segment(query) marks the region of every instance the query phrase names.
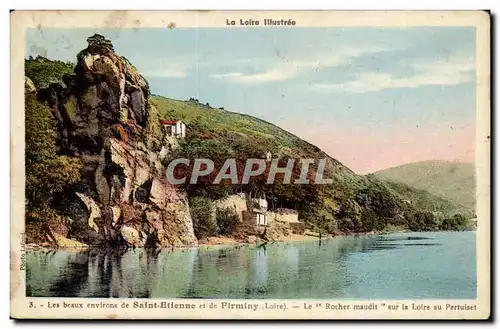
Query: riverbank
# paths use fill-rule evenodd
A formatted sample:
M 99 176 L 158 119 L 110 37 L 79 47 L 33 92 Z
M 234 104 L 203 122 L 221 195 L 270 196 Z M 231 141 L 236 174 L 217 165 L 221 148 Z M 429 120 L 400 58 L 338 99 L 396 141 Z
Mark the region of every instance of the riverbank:
M 259 245 L 266 242 L 266 241 L 256 237 L 251 235 L 244 238 L 245 239 L 229 236 L 214 236 L 201 239 L 197 242 L 199 247 L 226 246 L 251 245 Z M 90 248 L 102 248 L 102 246 L 91 246 L 72 240 L 66 239 L 66 243 L 55 246 L 47 243 L 43 244 L 37 244 L 31 243 L 26 245 L 26 250 L 84 250 Z M 320 240 L 318 236 L 310 235 L 293 234 L 271 241 L 267 241 L 273 243 L 280 242 L 316 241 Z M 322 239 L 334 238 L 331 234 L 326 236 L 322 236 Z M 166 248 L 169 249 L 182 249 L 186 247 L 177 247 L 175 248 Z M 73 241 L 73 243 L 69 242 Z
M 211 246 L 230 245 L 234 245 L 259 244 L 267 242 L 259 238 L 252 235 L 249 235 L 244 239 L 228 236 L 217 236 L 204 238 L 199 240 L 198 245 L 201 246 Z M 315 236 L 308 235 L 294 234 L 290 234 L 292 235 L 285 236 L 279 239 L 276 239 L 272 241 L 266 241 L 268 242 L 282 242 L 305 241 L 309 241 L 318 240 L 319 238 Z M 323 237 L 324 238 L 330 238 L 333 236 Z
M 266 242 L 271 243 L 279 243 L 307 241 L 319 241 L 320 237 L 318 233 L 307 230 L 305 234 L 292 234 L 280 237 L 279 239 L 270 240 L 270 241 L 263 240 L 255 236 L 251 235 L 241 238 L 230 236 L 214 236 L 201 239 L 198 241 L 198 245 L 203 247 L 218 246 L 226 246 L 249 245 L 261 244 Z M 321 240 L 325 240 L 345 236 L 368 236 L 410 232 L 408 229 L 402 228 L 393 228 L 389 230 L 379 231 L 375 231 L 356 233 L 336 232 L 336 234 L 327 234 L 321 236 Z
M 198 240 L 198 247 L 211 247 L 251 245 L 260 245 L 264 243 L 276 243 L 316 241 L 320 240 L 319 234 L 312 231 L 307 231 L 303 234 L 290 234 L 285 236 L 281 236 L 279 239 L 265 240 L 253 235 L 243 236 L 212 236 Z M 32 243 L 24 245 L 27 250 L 84 250 L 90 248 L 107 248 L 102 246 L 97 246 L 87 245 L 78 241 L 65 238 L 61 236 L 57 236 L 57 241 L 58 245 L 53 245 L 49 243 L 39 244 Z M 321 235 L 321 240 L 325 240 L 345 236 L 367 236 L 411 232 L 407 229 L 400 228 L 381 231 L 375 231 L 356 233 L 337 232 L 334 234 Z M 165 248 L 169 250 L 187 248 L 185 247 L 175 247 L 173 248 Z M 127 248 L 125 245 L 123 248 Z

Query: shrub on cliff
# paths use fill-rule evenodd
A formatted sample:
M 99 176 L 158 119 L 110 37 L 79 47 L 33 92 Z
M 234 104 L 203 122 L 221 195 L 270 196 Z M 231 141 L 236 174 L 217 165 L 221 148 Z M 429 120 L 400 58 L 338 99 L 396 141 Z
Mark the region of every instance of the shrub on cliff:
M 88 48 L 92 49 L 93 48 L 101 49 L 109 51 L 113 51 L 113 46 L 110 40 L 107 39 L 103 36 L 99 34 L 95 34 L 87 38 Z
M 216 216 L 217 224 L 219 229 L 219 233 L 224 235 L 233 233 L 238 223 L 238 217 L 234 209 L 229 207 L 225 208 L 218 208 L 216 212 Z
M 216 235 L 218 229 L 216 220 L 214 214 L 212 201 L 210 199 L 203 197 L 192 197 L 189 201 L 191 217 L 192 217 L 195 236 L 199 239 L 210 236 Z
M 160 125 L 159 120 L 158 110 L 152 105 L 148 103 L 148 114 L 146 123 L 145 132 L 144 131 L 145 136 L 146 146 L 150 149 L 156 151 L 161 150 L 162 144 L 162 136 L 163 138 L 162 129 L 163 127 Z
M 114 137 L 115 137 L 125 142 L 127 142 L 128 138 L 128 134 L 125 128 L 121 124 L 117 123 L 110 127 L 110 131 L 113 133 Z

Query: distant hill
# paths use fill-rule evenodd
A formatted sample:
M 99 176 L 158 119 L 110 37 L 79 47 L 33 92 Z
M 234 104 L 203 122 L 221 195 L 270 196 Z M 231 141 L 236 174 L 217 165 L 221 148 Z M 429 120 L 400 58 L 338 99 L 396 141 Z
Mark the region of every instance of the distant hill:
M 429 211 L 434 213 L 437 212 L 441 213 L 447 218 L 459 213 L 464 215 L 468 218 L 476 217 L 473 209 L 459 204 L 443 197 L 438 196 L 425 190 L 415 188 L 403 183 L 386 180 L 385 182 L 391 192 L 410 203 L 417 209 L 421 211 Z
M 403 183 L 415 188 L 426 191 L 432 194 L 443 198 L 449 200 L 457 205 L 465 207 L 474 212 L 476 200 L 475 195 L 475 172 L 473 163 L 463 163 L 444 161 L 423 161 L 404 165 L 383 170 L 375 173 L 378 178 L 391 182 L 398 183 Z

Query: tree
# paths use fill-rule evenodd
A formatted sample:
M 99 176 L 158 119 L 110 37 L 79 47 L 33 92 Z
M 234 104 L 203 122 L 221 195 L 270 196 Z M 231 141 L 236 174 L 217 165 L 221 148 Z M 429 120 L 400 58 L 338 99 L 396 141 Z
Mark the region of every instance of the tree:
M 360 223 L 361 229 L 359 230 L 366 232 L 376 231 L 380 231 L 386 228 L 387 224 L 387 218 L 383 218 L 378 215 L 374 210 L 367 208 L 369 209 L 365 209 L 362 211 L 361 220 L 361 225 Z
M 225 208 L 218 208 L 216 211 L 216 216 L 217 224 L 219 228 L 219 233 L 224 235 L 233 233 L 233 232 L 236 227 L 238 223 L 238 217 L 235 210 L 230 207 Z
M 341 231 L 352 232 L 356 232 L 361 230 L 361 220 L 362 210 L 358 204 L 354 200 L 345 199 L 341 205 L 338 214 L 338 227 Z
M 467 219 L 464 215 L 460 214 L 456 214 L 452 217 L 449 217 L 444 219 L 440 226 L 440 230 L 451 231 L 467 230 L 471 229 L 472 225 L 471 221 Z
M 216 234 L 218 229 L 214 211 L 212 202 L 209 198 L 201 197 L 194 197 L 190 199 L 190 211 L 193 222 L 194 232 L 197 238 L 200 239 L 205 237 L 212 236 Z
M 89 48 L 101 48 L 106 49 L 110 51 L 113 51 L 113 46 L 110 40 L 107 39 L 103 36 L 99 34 L 95 34 L 88 38 L 87 37 L 87 42 L 89 46 Z
M 408 224 L 410 230 L 415 231 L 436 231 L 439 227 L 437 220 L 433 213 L 426 211 L 419 211 L 414 214 L 407 217 L 409 221 Z
M 80 181 L 80 172 L 82 169 L 81 161 L 77 158 L 58 155 L 58 148 L 56 142 L 56 132 L 54 120 L 48 107 L 38 102 L 33 94 L 27 92 L 25 107 L 25 158 L 26 180 L 26 198 L 28 209 L 47 207 L 54 193 L 61 192 L 66 186 Z

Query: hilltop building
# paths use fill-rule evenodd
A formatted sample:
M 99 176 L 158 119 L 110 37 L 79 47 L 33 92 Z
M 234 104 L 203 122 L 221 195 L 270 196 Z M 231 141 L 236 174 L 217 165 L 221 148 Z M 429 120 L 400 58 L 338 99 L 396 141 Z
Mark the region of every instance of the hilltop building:
M 160 120 L 161 123 L 164 127 L 165 128 L 168 135 L 173 137 L 180 138 L 185 138 L 186 134 L 186 125 L 180 120 Z

